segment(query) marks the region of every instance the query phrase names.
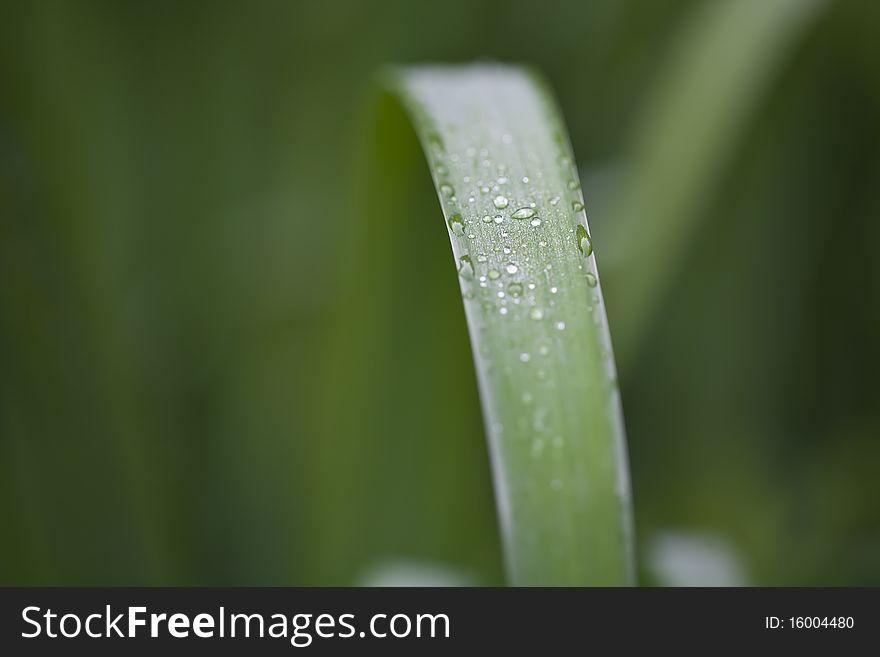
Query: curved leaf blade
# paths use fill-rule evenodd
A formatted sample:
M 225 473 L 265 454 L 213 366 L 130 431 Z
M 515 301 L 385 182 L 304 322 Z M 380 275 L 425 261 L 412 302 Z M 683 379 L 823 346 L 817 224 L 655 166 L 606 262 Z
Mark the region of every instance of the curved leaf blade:
M 631 511 L 623 425 L 605 309 L 573 155 L 560 116 L 545 86 L 532 74 L 517 68 L 489 65 L 463 67 L 419 67 L 396 71 L 388 79 L 410 114 L 426 154 L 445 219 L 462 291 L 482 401 L 507 570 L 512 583 L 520 585 L 613 585 L 633 582 Z

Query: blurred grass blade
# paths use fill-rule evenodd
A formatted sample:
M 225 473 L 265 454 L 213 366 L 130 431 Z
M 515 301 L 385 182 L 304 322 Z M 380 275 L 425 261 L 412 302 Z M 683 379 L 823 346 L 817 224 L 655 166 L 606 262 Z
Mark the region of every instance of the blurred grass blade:
M 651 326 L 651 316 L 661 307 L 667 285 L 681 271 L 679 266 L 698 226 L 702 207 L 713 192 L 753 112 L 796 43 L 827 3 L 823 0 L 744 0 L 700 6 L 677 40 L 677 46 L 664 71 L 658 75 L 658 85 L 636 127 L 629 163 L 619 186 L 621 196 L 608 224 L 609 265 L 616 279 L 626 280 L 613 305 L 616 342 L 621 363 L 625 366 L 638 347 L 646 327 Z
M 443 285 L 450 289 L 454 276 L 460 284 L 475 362 L 492 467 L 496 502 L 509 581 L 521 585 L 615 585 L 633 582 L 630 498 L 622 419 L 604 307 L 574 161 L 559 113 L 547 91 L 533 75 L 518 68 L 479 65 L 457 68 L 411 68 L 390 73 L 387 86 L 408 112 L 427 157 L 454 255 L 455 270 L 445 265 Z M 361 212 L 368 231 L 383 233 L 381 242 L 362 234 L 361 251 L 369 244 L 369 266 L 356 267 L 345 288 L 346 333 L 336 341 L 335 357 L 381 368 L 383 385 L 405 387 L 409 384 L 387 376 L 388 369 L 367 351 L 370 339 L 381 345 L 380 330 L 363 322 L 371 313 L 363 299 L 387 309 L 383 297 L 390 286 L 400 290 L 393 320 L 417 333 L 417 352 L 441 352 L 458 325 L 418 323 L 423 297 L 434 294 L 424 276 L 441 235 L 439 212 L 411 210 L 413 152 L 399 147 L 401 135 L 410 130 L 388 97 L 376 123 L 376 163 Z M 442 414 L 455 413 L 459 388 L 467 388 L 467 373 L 445 385 L 444 397 L 430 401 Z M 336 462 L 324 465 L 323 488 L 328 497 L 338 493 L 339 474 Z M 411 441 L 429 440 L 430 422 L 411 427 Z M 443 490 L 456 487 L 456 471 L 465 464 L 453 465 Z M 356 324 L 361 328 L 356 341 L 365 344 L 360 353 L 347 347 L 354 339 Z M 357 398 L 334 385 L 335 400 Z M 347 474 L 364 465 L 351 460 Z M 384 316 L 386 330 L 395 330 Z M 400 403 L 396 414 L 408 412 Z M 418 284 L 401 287 L 409 279 Z

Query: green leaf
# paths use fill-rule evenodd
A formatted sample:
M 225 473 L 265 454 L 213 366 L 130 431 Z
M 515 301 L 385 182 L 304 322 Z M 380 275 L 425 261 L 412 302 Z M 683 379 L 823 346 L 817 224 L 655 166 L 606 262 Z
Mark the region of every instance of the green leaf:
M 615 585 L 633 582 L 630 498 L 622 418 L 606 316 L 574 158 L 559 113 L 544 85 L 531 73 L 514 67 L 478 65 L 463 67 L 418 67 L 394 71 L 384 79 L 392 98 L 381 99 L 374 124 L 371 173 L 359 209 L 364 228 L 349 259 L 356 262 L 343 284 L 342 331 L 333 342 L 334 357 L 351 361 L 351 371 L 370 367 L 394 400 L 411 399 L 393 348 L 382 350 L 383 335 L 410 328 L 419 346 L 408 353 L 438 351 L 464 328 L 457 317 L 425 321 L 424 297 L 435 293 L 424 275 L 441 239 L 441 215 L 414 202 L 417 153 L 404 146 L 409 129 L 393 98 L 402 101 L 426 154 L 452 248 L 454 268 L 444 265 L 443 285 L 449 288 L 457 281 L 463 298 L 488 440 L 496 503 L 509 582 L 520 585 Z M 338 490 L 340 478 L 350 483 L 372 447 L 348 441 L 362 458 L 351 458 L 341 478 L 337 460 L 322 463 L 318 486 L 339 505 L 353 493 Z M 368 418 L 380 401 L 366 383 L 330 382 L 333 401 L 349 400 L 347 417 Z M 454 414 L 459 388 L 467 390 L 469 375 L 463 372 L 446 385 L 449 397 L 429 402 Z M 358 430 L 353 421 L 342 418 L 324 434 L 328 439 Z M 433 422 L 412 426 L 412 441 L 430 440 Z M 402 401 L 396 413 L 411 411 Z M 408 340 L 394 341 L 404 351 Z
M 657 76 L 658 85 L 647 101 L 633 133 L 632 146 L 619 187 L 620 193 L 608 224 L 609 270 L 616 280 L 624 280 L 613 311 L 620 362 L 625 366 L 634 358 L 654 315 L 659 311 L 672 280 L 679 274 L 694 236 L 706 218 L 703 210 L 738 147 L 749 120 L 794 49 L 829 3 L 824 0 L 745 0 L 734 2 L 709 3 L 697 9 L 678 35 L 674 52 Z

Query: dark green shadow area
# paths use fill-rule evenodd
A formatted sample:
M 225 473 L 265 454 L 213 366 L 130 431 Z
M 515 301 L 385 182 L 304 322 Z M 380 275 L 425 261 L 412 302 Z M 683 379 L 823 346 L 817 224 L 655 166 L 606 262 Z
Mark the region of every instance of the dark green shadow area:
M 339 307 L 327 347 L 327 362 L 317 383 L 324 389 L 315 440 L 313 493 L 318 507 L 310 543 L 314 545 L 315 583 L 351 583 L 370 565 L 399 558 L 454 565 L 477 576 L 476 583 L 500 584 L 501 563 L 486 449 L 470 346 L 456 273 L 443 220 L 421 148 L 398 101 L 378 91 L 369 100 L 359 172 L 363 186 L 353 195 L 363 201 L 352 206 L 348 232 L 337 239 L 344 263 L 338 289 Z

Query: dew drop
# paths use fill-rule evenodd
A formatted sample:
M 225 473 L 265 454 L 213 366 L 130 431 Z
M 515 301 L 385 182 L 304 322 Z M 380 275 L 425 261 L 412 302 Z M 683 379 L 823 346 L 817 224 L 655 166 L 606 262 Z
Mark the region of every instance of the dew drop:
M 508 263 L 505 268 L 508 273 L 510 274 L 514 274 L 518 272 L 518 267 L 516 264 L 512 263 Z
M 495 224 L 501 224 L 503 221 L 503 217 L 500 215 L 496 216 L 495 216 L 493 220 Z
M 439 150 L 444 150 L 443 140 L 437 132 L 432 131 L 427 134 L 427 140 L 430 145 L 435 148 Z
M 576 228 L 576 237 L 578 248 L 585 257 L 591 256 L 593 250 L 593 246 L 591 237 L 584 226 L 579 223 Z
M 466 280 L 472 280 L 474 276 L 474 270 L 471 258 L 467 255 L 463 255 L 459 260 L 459 266 L 458 270 L 461 277 Z
M 584 206 L 582 202 L 578 201 L 573 201 L 572 203 L 572 207 L 575 213 L 576 212 L 580 212 L 584 210 Z
M 533 217 L 536 215 L 536 211 L 532 208 L 527 207 L 523 207 L 515 211 L 511 214 L 511 217 L 520 220 L 528 219 Z
M 481 263 L 485 263 L 487 260 L 487 256 L 483 254 L 478 254 L 476 257 L 477 262 Z
M 541 320 L 544 315 L 542 309 L 535 307 L 530 311 L 529 316 L 532 320 Z
M 534 227 L 536 227 L 540 226 L 542 222 L 539 218 L 535 218 L 531 220 L 530 225 Z
M 575 179 L 571 179 L 568 183 L 568 188 L 573 191 L 578 189 L 580 187 L 580 183 Z
M 488 272 L 488 278 L 491 280 L 496 280 L 500 278 L 501 274 L 498 270 L 494 269 L 490 269 Z
M 513 297 L 517 297 L 521 296 L 523 291 L 523 287 L 520 283 L 516 282 L 511 282 L 508 287 L 508 293 Z
M 481 218 L 482 222 L 488 224 L 493 222 L 493 217 L 489 215 L 485 215 Z
M 440 186 L 440 190 L 443 195 L 447 197 L 450 197 L 454 195 L 454 188 L 448 183 L 443 182 Z
M 586 276 L 586 281 L 589 287 L 594 288 L 597 286 L 597 280 L 594 274 L 587 272 L 585 278 Z
M 447 167 L 443 163 L 438 163 L 435 167 L 436 173 L 440 176 L 444 176 L 448 175 L 449 171 Z
M 508 314 L 508 309 L 505 307 L 501 307 L 499 311 L 500 315 L 504 315 Z
M 526 352 L 522 352 L 519 357 L 519 360 L 524 363 L 529 362 L 530 360 L 530 354 Z
M 451 216 L 448 221 L 448 224 L 452 232 L 457 235 L 462 235 L 464 231 L 464 226 L 463 221 L 461 215 L 456 213 Z
M 555 206 L 559 203 L 560 199 L 560 197 L 559 196 L 555 196 L 549 200 L 551 206 Z
M 509 201 L 506 197 L 502 195 L 498 195 L 493 199 L 493 203 L 496 208 L 503 209 L 509 205 Z
M 557 294 L 558 292 L 558 288 L 555 286 L 554 286 L 550 288 L 550 292 L 553 294 Z
M 566 326 L 565 322 L 563 321 L 558 321 L 555 326 L 557 330 L 561 331 L 565 330 Z

